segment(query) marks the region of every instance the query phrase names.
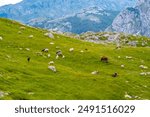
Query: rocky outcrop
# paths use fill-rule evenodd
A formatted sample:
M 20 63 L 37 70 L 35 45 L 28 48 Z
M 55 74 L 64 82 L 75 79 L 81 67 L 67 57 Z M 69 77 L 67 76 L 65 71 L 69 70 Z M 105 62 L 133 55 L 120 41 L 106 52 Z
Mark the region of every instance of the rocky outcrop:
M 26 24 L 31 25 L 37 27 L 48 29 L 53 29 L 58 30 L 64 32 L 70 32 L 79 34 L 84 32 L 91 31 L 97 32 L 102 31 L 103 31 L 111 24 L 113 20 L 117 15 L 120 12 L 115 11 L 105 10 L 98 7 L 90 7 L 92 8 L 85 9 L 80 12 L 75 14 L 71 16 L 66 17 L 57 19 L 55 20 L 48 19 L 48 18 L 44 20 L 36 19 L 37 20 L 32 20 Z
M 46 18 L 53 19 L 59 18 L 62 17 L 66 17 L 66 16 L 74 14 L 84 9 L 91 7 L 99 7 L 103 9 L 118 11 L 119 11 L 126 7 L 131 5 L 132 6 L 135 2 L 135 0 L 121 0 L 123 1 L 117 0 L 23 0 L 23 1 L 17 4 L 13 5 L 8 5 L 1 7 L 0 8 L 0 17 L 10 18 L 16 20 L 20 21 L 25 23 L 32 19 L 33 19 L 37 18 L 42 20 Z
M 136 7 L 131 7 L 127 8 L 120 13 L 114 20 L 111 26 L 109 26 L 106 30 L 106 31 L 110 31 L 121 32 L 132 34 L 138 34 L 150 37 L 150 0 L 138 0 Z

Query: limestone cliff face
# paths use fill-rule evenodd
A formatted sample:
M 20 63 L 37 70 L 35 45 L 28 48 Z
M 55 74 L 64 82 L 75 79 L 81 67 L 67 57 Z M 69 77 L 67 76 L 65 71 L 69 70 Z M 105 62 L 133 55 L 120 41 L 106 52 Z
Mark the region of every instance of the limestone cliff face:
M 132 6 L 135 4 L 135 0 L 23 0 L 23 1 L 14 5 L 8 5 L 0 7 L 0 17 L 10 18 L 16 20 L 20 21 L 25 23 L 33 19 L 37 18 L 41 18 L 46 19 L 44 18 L 54 19 L 62 17 L 65 17 L 69 15 L 75 14 L 79 12 L 84 9 L 86 9 L 92 7 L 99 7 L 102 9 L 114 11 L 119 11 L 123 9 L 128 6 Z
M 111 26 L 106 29 L 106 31 L 122 32 L 132 34 L 140 34 L 145 36 L 149 36 L 150 38 L 150 0 L 138 0 L 138 1 L 135 7 L 134 8 L 132 7 L 127 8 L 120 13 L 114 20 Z

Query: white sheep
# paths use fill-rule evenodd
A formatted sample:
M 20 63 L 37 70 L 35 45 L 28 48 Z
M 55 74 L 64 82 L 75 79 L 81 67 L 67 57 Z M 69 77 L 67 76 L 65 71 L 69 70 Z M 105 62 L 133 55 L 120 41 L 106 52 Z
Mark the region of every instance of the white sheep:
M 28 51 L 30 51 L 30 49 L 28 48 L 24 48 Z
M 53 65 L 49 66 L 48 65 L 48 69 L 54 72 L 56 72 L 57 71 L 55 66 L 51 66 Z
M 35 53 L 39 56 L 42 56 L 42 52 L 37 52 Z
M 54 64 L 54 61 L 51 61 L 47 64 L 52 65 Z
M 145 72 L 143 72 L 139 74 L 142 76 L 146 76 L 148 74 Z
M 26 28 L 23 26 L 21 26 L 20 29 L 24 30 Z
M 70 48 L 69 51 L 72 52 L 74 51 L 74 48 Z
M 134 57 L 128 56 L 126 56 L 126 59 L 132 59 Z
M 99 74 L 99 71 L 95 71 L 91 72 L 92 75 L 96 75 Z
M 121 68 L 124 68 L 125 66 L 126 65 L 121 65 Z
M 33 35 L 29 35 L 29 38 L 33 38 Z
M 41 51 L 44 52 L 48 52 L 50 50 L 47 48 L 45 48 Z
M 48 43 L 51 45 L 54 45 L 54 43 L 52 42 Z
M 148 69 L 148 67 L 143 65 L 138 66 L 143 69 Z
M 47 56 L 49 59 L 51 55 L 49 54 Z
M 132 96 L 130 96 L 126 91 L 125 93 L 125 98 L 132 98 Z
M 0 40 L 4 40 L 3 39 L 0 35 Z
M 60 58 L 58 57 L 60 56 L 56 55 L 56 59 Z

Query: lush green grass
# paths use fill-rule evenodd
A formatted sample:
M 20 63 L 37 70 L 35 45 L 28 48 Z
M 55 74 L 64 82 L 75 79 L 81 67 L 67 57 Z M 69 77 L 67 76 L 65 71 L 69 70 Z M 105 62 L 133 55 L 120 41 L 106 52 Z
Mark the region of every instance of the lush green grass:
M 55 35 L 55 39 L 51 39 L 45 36 L 44 37 L 45 30 L 37 29 L 24 26 L 27 28 L 23 30 L 19 29 L 21 25 L 13 21 L 8 20 L 4 19 L 0 19 L 0 35 L 3 39 L 0 43 L 0 91 L 6 92 L 10 94 L 0 98 L 1 99 L 114 99 L 128 99 L 130 98 L 125 98 L 125 91 L 132 97 L 131 99 L 150 99 L 150 75 L 144 76 L 140 76 L 140 72 L 149 72 L 150 70 L 150 48 L 144 47 L 139 47 L 135 48 L 129 47 L 124 47 L 120 50 L 116 50 L 114 45 L 103 45 L 86 42 L 59 35 Z M 49 48 L 51 56 L 52 57 L 48 58 L 43 56 L 37 56 L 36 52 L 40 52 L 44 48 Z M 55 59 L 55 54 L 57 50 L 55 46 L 59 46 L 65 56 L 65 59 Z M 57 69 L 56 74 L 48 69 L 48 61 L 54 61 Z M 109 59 L 109 63 L 104 63 L 100 62 L 100 56 L 107 56 Z M 148 69 L 142 71 L 142 69 L 138 66 L 142 64 L 149 67 Z M 100 74 L 96 75 L 93 75 L 90 73 L 96 70 L 100 71 Z M 119 75 L 117 78 L 113 78 L 111 75 L 116 71 Z M 68 49 L 73 47 L 75 50 L 71 54 Z M 27 56 L 31 56 L 31 60 L 28 64 L 27 60 Z M 125 56 L 132 56 L 134 59 L 126 59 Z M 28 35 L 34 35 L 34 38 L 29 38 Z M 119 67 L 124 63 L 125 68 Z M 54 45 L 50 45 L 49 42 L 54 42 Z M 22 34 L 18 34 L 18 30 L 22 32 Z M 30 51 L 28 51 L 24 48 L 30 48 Z M 84 53 L 79 52 L 84 49 Z M 18 49 L 23 47 L 23 50 Z M 140 98 L 135 98 L 136 95 Z M 85 51 L 86 48 L 89 51 Z M 118 58 L 119 55 L 122 58 Z M 46 52 L 45 56 L 48 54 Z

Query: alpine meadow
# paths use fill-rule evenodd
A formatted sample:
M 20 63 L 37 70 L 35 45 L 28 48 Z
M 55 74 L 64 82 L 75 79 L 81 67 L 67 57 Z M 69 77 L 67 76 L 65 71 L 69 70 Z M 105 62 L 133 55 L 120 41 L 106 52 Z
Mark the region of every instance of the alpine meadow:
M 79 35 L 74 34 L 57 33 L 53 31 L 49 31 L 44 29 L 36 28 L 24 25 L 13 20 L 2 18 L 0 18 L 0 99 L 9 100 L 57 100 L 96 100 L 143 100 L 150 99 L 150 38 L 136 35 L 127 35 L 119 32 L 120 39 L 119 48 L 115 42 L 109 42 L 106 37 L 116 33 L 105 32 L 93 33 L 87 33 Z M 84 39 L 88 36 L 94 37 L 96 36 L 100 36 L 98 40 L 101 43 L 93 43 L 92 40 Z M 137 42 L 138 44 L 133 46 L 130 42 Z

